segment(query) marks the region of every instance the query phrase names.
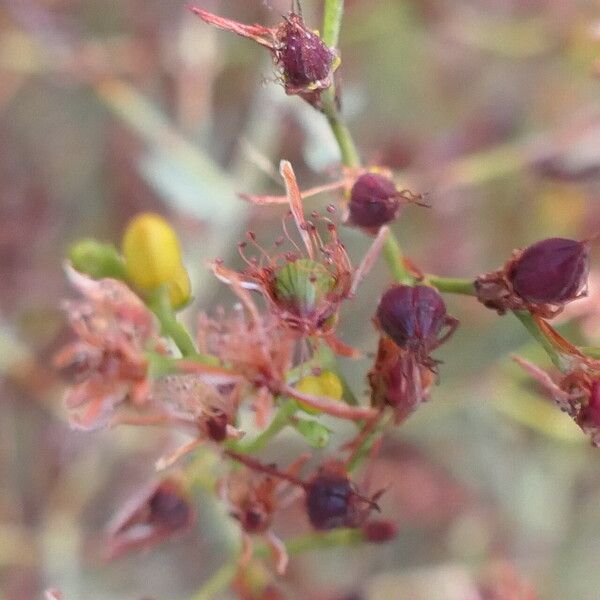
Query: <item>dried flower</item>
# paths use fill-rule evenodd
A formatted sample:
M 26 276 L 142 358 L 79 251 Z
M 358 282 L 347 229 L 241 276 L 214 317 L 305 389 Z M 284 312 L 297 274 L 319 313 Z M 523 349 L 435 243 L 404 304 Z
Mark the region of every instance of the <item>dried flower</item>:
M 67 301 L 64 306 L 71 326 L 79 339 L 66 347 L 55 356 L 55 366 L 69 375 L 74 383 L 67 393 L 66 403 L 69 410 L 77 411 L 85 407 L 82 412 L 71 415 L 70 420 L 74 428 L 93 429 L 107 425 L 116 407 L 128 399 L 135 407 L 147 403 L 150 387 L 147 370 L 146 350 L 164 351 L 164 341 L 159 337 L 157 324 L 153 315 L 136 295 L 122 282 L 111 279 L 93 280 L 67 266 L 66 271 L 71 282 L 84 297 L 81 301 Z
M 282 395 L 294 398 L 307 407 L 342 418 L 351 419 L 367 419 L 373 416 L 372 411 L 364 407 L 353 407 L 337 401 L 336 395 L 306 393 L 287 383 L 287 374 L 293 364 L 298 340 L 296 332 L 280 321 L 277 314 L 260 314 L 249 292 L 242 287 L 236 273 L 227 271 L 217 265 L 220 274 L 228 278 L 246 310 L 239 306 L 234 314 L 227 318 L 222 312 L 217 319 L 211 319 L 204 315 L 200 317 L 198 344 L 200 351 L 218 356 L 224 364 L 228 365 L 228 372 L 244 380 L 253 397 L 257 424 L 261 428 L 267 424 L 275 396 Z M 196 364 L 189 364 L 198 372 L 205 372 L 209 376 L 215 369 Z M 327 392 L 336 392 L 331 386 Z
M 227 270 L 219 263 L 214 263 L 213 270 L 221 280 L 245 289 L 257 290 L 263 294 L 273 314 L 287 327 L 304 336 L 317 336 L 322 338 L 338 353 L 348 355 L 357 354 L 340 342 L 333 333 L 341 303 L 353 295 L 360 280 L 365 276 L 384 243 L 387 229 L 382 229 L 358 269 L 353 269 L 343 244 L 339 238 L 336 226 L 329 218 L 313 212 L 311 221 L 307 221 L 304 216 L 300 192 L 290 163 L 282 161 L 280 170 L 285 182 L 291 210 L 304 250 L 290 238 L 293 250 L 270 255 L 256 243 L 254 234 L 248 234 L 249 242 L 257 246 L 260 253 L 260 260 L 255 257 L 247 258 L 244 253 L 247 242 L 241 243 L 241 251 L 247 265 L 246 269 L 240 274 Z M 327 236 L 322 236 L 319 230 L 320 223 L 324 226 Z M 284 241 L 279 240 L 277 246 Z
M 321 105 L 321 93 L 332 85 L 334 73 L 340 62 L 336 51 L 326 45 L 317 33 L 308 29 L 301 15 L 290 12 L 276 28 L 270 28 L 259 25 L 247 25 L 215 15 L 199 8 L 194 7 L 190 9 L 206 23 L 253 40 L 270 50 L 281 77 L 287 95 L 298 95 L 317 108 Z
M 267 466 L 248 456 L 227 450 L 227 455 L 245 465 L 244 469 L 233 471 L 219 483 L 219 494 L 229 507 L 231 516 L 239 521 L 242 531 L 242 552 L 239 563 L 244 567 L 252 556 L 253 543 L 249 535 L 260 534 L 265 538 L 274 555 L 278 573 L 283 574 L 287 570 L 288 558 L 285 546 L 271 529 L 273 517 L 280 504 L 282 498 L 292 485 L 303 485 L 296 475 L 310 456 L 302 455 L 284 471 L 279 471 L 273 466 Z
M 130 281 L 140 290 L 151 293 L 164 286 L 168 289 L 171 305 L 175 308 L 183 307 L 190 299 L 191 287 L 188 273 L 183 265 L 180 245 L 177 235 L 168 222 L 159 215 L 151 213 L 142 213 L 134 218 L 128 225 L 124 234 L 122 246 L 126 269 Z
M 481 303 L 503 315 L 507 310 L 527 310 L 542 317 L 549 318 L 561 312 L 565 304 L 587 295 L 587 281 L 589 269 L 589 243 L 563 238 L 549 238 L 538 242 L 522 250 L 515 250 L 512 256 L 501 269 L 479 276 L 475 282 L 477 296 Z
M 519 357 L 514 357 L 514 360 L 539 382 L 549 393 L 560 409 L 571 416 L 585 434 L 589 436 L 594 446 L 600 447 L 600 361 L 579 355 L 572 355 L 569 360 L 570 365 L 568 371 L 562 374 L 556 380 L 534 364 Z
M 431 365 L 420 364 L 412 353 L 399 347 L 388 336 L 382 336 L 379 341 L 378 349 L 373 368 L 368 372 L 368 379 L 371 389 L 371 406 L 381 409 L 388 405 L 394 410 L 395 420 L 398 424 L 408 417 L 418 406 L 422 402 L 427 400 L 436 377 Z
M 164 423 L 182 428 L 194 436 L 193 440 L 159 459 L 156 464 L 157 470 L 162 470 L 173 465 L 179 459 L 207 441 L 219 443 L 229 439 L 239 439 L 244 434 L 235 427 L 239 406 L 242 400 L 243 382 L 240 377 L 224 372 L 220 374 L 219 369 L 205 369 L 199 368 L 197 373 L 171 375 L 158 379 L 153 385 L 151 399 L 162 415 Z M 147 418 L 137 421 L 142 425 L 147 422 Z M 129 419 L 128 424 L 136 424 L 136 419 Z M 181 368 L 185 370 L 187 365 L 184 363 Z
M 132 498 L 115 517 L 109 526 L 104 556 L 108 560 L 112 560 L 130 552 L 153 547 L 176 534 L 189 530 L 196 516 L 186 492 L 178 480 L 171 477 L 151 483 Z

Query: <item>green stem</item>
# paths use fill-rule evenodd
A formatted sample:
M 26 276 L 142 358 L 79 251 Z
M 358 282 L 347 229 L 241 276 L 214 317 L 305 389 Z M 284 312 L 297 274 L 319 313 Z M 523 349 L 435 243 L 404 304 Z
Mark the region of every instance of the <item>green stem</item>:
M 338 46 L 344 7 L 344 0 L 325 0 L 324 10 L 322 38 L 325 44 L 331 48 L 335 48 Z
M 334 84 L 322 94 L 322 110 L 327 119 L 333 134 L 340 149 L 342 164 L 348 167 L 359 167 L 361 163 L 360 156 L 348 128 L 341 118 L 337 107 L 336 94 Z
M 414 283 L 414 278 L 406 268 L 404 265 L 404 257 L 399 243 L 395 235 L 390 232 L 385 242 L 383 249 L 383 253 L 394 278 L 397 282 L 410 285 Z
M 193 357 L 198 355 L 195 345 L 187 329 L 177 321 L 174 311 L 170 303 L 167 288 L 161 288 L 151 295 L 148 299 L 148 305 L 157 317 L 160 323 L 163 334 L 170 337 L 176 345 L 184 357 Z
M 275 415 L 269 426 L 261 433 L 249 443 L 236 445 L 236 450 L 243 453 L 250 454 L 257 452 L 264 448 L 277 434 L 289 424 L 291 418 L 297 410 L 297 403 L 293 400 L 286 400 L 281 406 Z
M 599 359 L 600 359 L 600 349 L 599 347 L 587 346 L 583 346 L 579 347 L 579 349 L 583 354 L 592 358 Z
M 209 600 L 229 586 L 234 578 L 238 569 L 238 565 L 234 562 L 230 562 L 225 564 L 211 576 L 197 593 L 192 596 L 191 600 Z
M 436 288 L 441 292 L 475 296 L 475 290 L 474 283 L 471 279 L 454 278 L 440 277 L 433 275 L 426 275 L 425 278 L 426 282 Z
M 301 554 L 305 552 L 320 549 L 335 547 L 356 545 L 365 541 L 364 535 L 361 529 L 345 529 L 335 529 L 324 533 L 320 532 L 313 532 L 299 536 L 287 541 L 285 544 L 289 556 Z M 261 557 L 265 557 L 270 555 L 270 548 L 265 544 L 260 544 L 255 551 L 254 556 Z
M 558 353 L 550 341 L 539 328 L 528 311 L 512 311 L 521 322 L 535 340 L 539 342 L 546 352 L 554 365 L 558 368 L 562 370 L 563 366 Z
M 347 465 L 347 471 L 350 473 L 359 467 L 363 460 L 368 454 L 375 441 L 382 433 L 389 421 L 389 415 L 382 418 L 364 438 L 358 447 L 354 451 Z

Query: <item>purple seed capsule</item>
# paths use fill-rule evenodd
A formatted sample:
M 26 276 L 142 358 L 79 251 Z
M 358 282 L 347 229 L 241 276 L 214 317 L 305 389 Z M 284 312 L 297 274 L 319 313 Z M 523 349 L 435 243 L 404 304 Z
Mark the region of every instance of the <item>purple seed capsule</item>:
M 413 287 L 405 285 L 394 285 L 383 294 L 377 310 L 377 319 L 382 330 L 400 347 L 420 355 L 426 356 L 448 338 L 456 326 L 456 320 L 447 315 L 445 303 L 436 289 L 428 286 L 418 285 Z M 450 331 L 440 339 L 440 333 L 445 326 L 450 326 Z
M 306 493 L 306 506 L 309 519 L 314 528 L 321 530 L 326 530 L 350 525 L 351 518 L 353 511 L 353 502 L 354 492 L 351 482 L 346 478 L 340 475 L 327 474 L 318 476 L 308 485 Z
M 508 275 L 517 294 L 526 302 L 535 303 L 562 304 L 578 297 L 586 287 L 589 268 L 589 245 L 585 242 L 562 238 L 550 238 L 538 242 L 526 248 L 516 261 Z
M 279 37 L 280 47 L 277 52 L 277 59 L 282 70 L 286 85 L 296 88 L 302 88 L 326 80 L 330 75 L 335 53 L 327 47 L 318 35 L 306 27 L 301 17 L 292 13 L 287 18 L 281 28 Z
M 350 222 L 357 226 L 367 228 L 377 228 L 393 221 L 398 215 L 400 207 L 400 195 L 393 181 L 387 177 L 374 173 L 367 173 L 360 176 L 355 182 L 352 188 L 349 206 Z
M 588 404 L 582 410 L 582 416 L 586 423 L 588 423 L 596 427 L 600 427 L 600 380 L 595 380 L 591 383 L 588 399 Z

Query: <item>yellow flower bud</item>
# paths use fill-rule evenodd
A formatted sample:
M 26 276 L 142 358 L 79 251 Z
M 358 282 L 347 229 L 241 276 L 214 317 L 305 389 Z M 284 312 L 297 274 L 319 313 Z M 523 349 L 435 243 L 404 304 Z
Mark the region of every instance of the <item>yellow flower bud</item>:
M 325 370 L 318 375 L 308 375 L 299 380 L 295 387 L 299 392 L 317 396 L 324 396 L 336 400 L 341 400 L 343 396 L 343 387 L 339 378 L 334 372 Z M 316 414 L 321 411 L 305 404 L 300 399 L 296 403 L 306 412 L 312 414 Z
M 142 213 L 134 218 L 128 225 L 123 238 L 122 247 L 127 274 L 132 283 L 142 291 L 150 292 L 163 286 L 167 287 L 171 304 L 175 308 L 180 307 L 189 300 L 191 291 L 189 276 L 182 262 L 180 243 L 175 232 L 168 222 L 159 215 L 152 213 Z

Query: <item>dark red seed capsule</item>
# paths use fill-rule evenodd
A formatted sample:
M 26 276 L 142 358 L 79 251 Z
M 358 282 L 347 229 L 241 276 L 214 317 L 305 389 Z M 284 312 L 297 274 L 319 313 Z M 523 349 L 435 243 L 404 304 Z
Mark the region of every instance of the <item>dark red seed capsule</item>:
M 352 509 L 352 502 L 354 493 L 350 480 L 340 475 L 318 475 L 308 486 L 306 492 L 306 504 L 308 516 L 311 523 L 316 529 L 325 530 L 349 525 Z
M 363 533 L 366 540 L 372 543 L 385 543 L 395 538 L 398 533 L 398 527 L 394 522 L 387 520 L 370 520 L 363 525 L 362 528 Z
M 227 433 L 227 426 L 228 422 L 227 415 L 222 411 L 216 409 L 214 415 L 208 418 L 206 425 L 209 437 L 214 441 L 219 442 L 223 441 L 226 437 Z
M 446 305 L 437 290 L 431 287 L 419 285 L 413 287 L 405 285 L 394 285 L 383 294 L 377 310 L 377 319 L 381 328 L 399 347 L 412 351 L 427 354 L 438 346 L 440 342 L 439 336 L 443 327 L 449 324 L 449 318 L 446 313 Z
M 587 243 L 563 238 L 550 238 L 538 242 L 526 248 L 517 260 L 508 275 L 517 294 L 527 302 L 537 303 L 562 304 L 574 299 L 585 289 L 589 270 L 589 248 Z
M 327 79 L 330 73 L 335 54 L 328 48 L 317 34 L 308 29 L 299 15 L 291 14 L 282 27 L 280 39 L 281 46 L 277 55 L 278 61 L 282 69 L 286 84 L 292 87 L 302 88 Z
M 177 489 L 167 484 L 163 484 L 158 488 L 149 501 L 151 520 L 159 525 L 163 525 L 171 529 L 178 529 L 187 525 L 191 518 L 191 508 L 186 500 Z
M 387 177 L 374 173 L 365 173 L 357 179 L 352 188 L 349 206 L 350 220 L 354 225 L 367 228 L 376 228 L 391 222 L 398 216 L 400 205 L 400 197 L 397 189 L 393 181 Z
M 582 416 L 586 422 L 600 428 L 600 380 L 594 380 L 592 383 L 587 406 L 582 411 Z

